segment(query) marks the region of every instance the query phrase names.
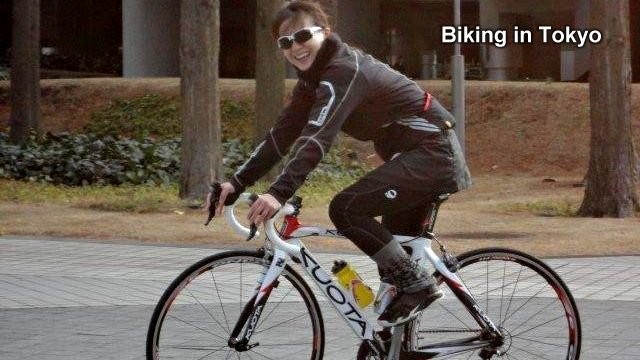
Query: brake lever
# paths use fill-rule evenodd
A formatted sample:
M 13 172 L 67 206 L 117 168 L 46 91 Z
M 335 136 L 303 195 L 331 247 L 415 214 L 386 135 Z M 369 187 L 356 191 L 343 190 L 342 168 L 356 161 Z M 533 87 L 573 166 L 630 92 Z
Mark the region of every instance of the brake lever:
M 247 242 L 254 238 L 257 232 L 258 228 L 256 224 L 252 223 L 251 222 L 250 229 L 250 233 L 246 240 Z M 252 204 L 258 199 L 258 195 L 254 194 L 252 194 L 249 196 L 250 204 Z
M 210 189 L 211 187 L 211 197 L 209 206 L 208 211 L 208 216 L 207 220 L 204 225 L 208 226 L 211 221 L 215 216 L 215 213 L 221 192 L 221 187 L 220 183 L 216 182 L 211 184 Z

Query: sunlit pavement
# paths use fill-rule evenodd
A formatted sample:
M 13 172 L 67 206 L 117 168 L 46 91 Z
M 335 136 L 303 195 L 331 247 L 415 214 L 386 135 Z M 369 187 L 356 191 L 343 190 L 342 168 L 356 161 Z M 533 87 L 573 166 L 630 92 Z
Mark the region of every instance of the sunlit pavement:
M 23 239 L 0 236 L 0 359 L 144 359 L 147 326 L 154 306 L 165 288 L 185 267 L 205 256 L 220 251 L 214 249 L 159 246 L 109 244 L 94 242 L 47 239 Z M 640 263 L 640 257 L 617 257 L 545 259 L 560 274 L 571 289 L 578 303 L 583 326 L 583 344 L 582 359 L 640 359 Z M 345 323 L 337 317 L 330 304 L 321 301 L 326 330 L 325 359 L 353 359 L 359 344 Z M 327 270 L 335 258 L 345 258 L 355 266 L 369 284 L 375 287 L 377 271 L 368 257 L 353 255 L 317 254 Z

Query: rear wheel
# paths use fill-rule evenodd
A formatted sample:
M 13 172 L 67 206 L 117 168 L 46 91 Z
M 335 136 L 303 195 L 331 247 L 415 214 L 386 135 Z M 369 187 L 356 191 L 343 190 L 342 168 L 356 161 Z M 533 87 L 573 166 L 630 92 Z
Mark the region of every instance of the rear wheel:
M 579 358 L 581 342 L 581 328 L 577 306 L 568 288 L 557 274 L 542 261 L 524 253 L 509 249 L 489 248 L 468 252 L 458 256 L 460 267 L 457 274 L 474 297 L 478 304 L 504 335 L 504 343 L 499 349 L 490 349 L 491 358 L 518 359 L 562 359 L 575 360 Z M 481 330 L 477 323 L 449 289 L 442 285 L 445 296 L 430 306 L 411 324 L 406 341 L 409 348 L 415 351 L 424 350 L 425 345 L 480 335 Z M 477 349 L 443 357 L 449 359 L 479 359 L 481 350 Z
M 324 328 L 319 306 L 312 292 L 299 274 L 288 266 L 284 269 L 261 312 L 261 316 L 251 338 L 248 350 L 238 351 L 228 345 L 231 332 L 234 328 L 246 303 L 251 299 L 257 289 L 257 282 L 270 263 L 256 252 L 240 251 L 230 251 L 210 256 L 191 266 L 175 279 L 158 302 L 149 325 L 147 340 L 147 359 L 308 359 L 317 360 L 322 358 L 324 346 Z

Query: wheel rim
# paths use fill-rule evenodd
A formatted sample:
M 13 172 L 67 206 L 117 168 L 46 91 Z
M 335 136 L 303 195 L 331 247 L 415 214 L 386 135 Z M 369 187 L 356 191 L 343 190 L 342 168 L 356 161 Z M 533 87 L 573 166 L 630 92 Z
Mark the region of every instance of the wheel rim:
M 199 268 L 177 286 L 165 303 L 156 328 L 154 340 L 155 359 L 314 359 L 318 351 L 319 343 L 319 327 L 318 314 L 311 314 L 308 309 L 308 295 L 298 279 L 285 270 L 273 290 L 267 303 L 262 310 L 262 314 L 249 344 L 256 346 L 247 351 L 239 352 L 227 346 L 230 334 L 246 302 L 253 296 L 260 276 L 264 269 L 264 261 L 259 258 L 247 256 L 236 256 L 220 259 Z
M 503 330 L 504 344 L 496 350 L 493 358 L 516 359 L 577 359 L 579 346 L 579 322 L 577 312 L 571 298 L 562 284 L 549 269 L 524 255 L 517 253 L 495 251 L 475 254 L 461 259 L 458 275 L 472 293 L 481 309 Z M 416 336 L 418 346 L 431 343 L 480 335 L 480 328 L 451 292 L 446 288 L 444 298 L 423 312 L 420 320 L 415 324 L 421 324 Z M 480 349 L 442 357 L 450 359 L 477 359 Z

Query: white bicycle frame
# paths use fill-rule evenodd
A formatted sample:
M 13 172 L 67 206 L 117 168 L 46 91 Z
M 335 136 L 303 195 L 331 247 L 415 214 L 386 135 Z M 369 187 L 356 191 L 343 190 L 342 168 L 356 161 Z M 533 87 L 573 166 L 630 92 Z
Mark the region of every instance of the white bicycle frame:
M 264 223 L 267 237 L 273 245 L 273 259 L 263 278 L 254 303 L 258 304 L 264 295 L 269 293 L 271 287 L 281 274 L 286 264 L 291 258 L 299 260 L 300 264 L 314 281 L 323 294 L 327 297 L 358 337 L 364 340 L 374 341 L 375 332 L 374 328 L 364 315 L 349 292 L 345 292 L 321 266 L 317 260 L 304 245 L 300 239 L 305 237 L 318 236 L 345 239 L 337 231 L 315 226 L 301 226 L 293 231 L 287 240 L 282 239 L 275 226 L 275 221 L 282 216 L 290 215 L 295 212 L 294 206 L 287 203 L 278 212 L 275 216 Z M 431 240 L 423 237 L 393 236 L 404 246 L 412 248 L 412 258 L 425 266 L 427 260 L 439 274 L 446 278 L 445 282 L 451 287 L 451 284 L 471 296 L 469 291 L 456 274 L 450 271 L 440 258 L 431 248 Z M 245 237 L 249 236 L 250 230 L 237 221 L 234 211 L 235 205 L 225 207 L 225 217 L 234 230 Z M 389 360 L 395 359 L 399 357 L 401 339 L 405 325 L 394 327 L 392 343 L 388 355 Z M 459 348 L 443 349 L 439 355 L 445 355 L 466 350 L 469 348 Z M 250 193 L 243 193 L 235 204 L 242 203 L 250 203 Z M 482 314 L 482 310 L 476 309 Z M 489 321 L 490 326 L 494 325 Z

